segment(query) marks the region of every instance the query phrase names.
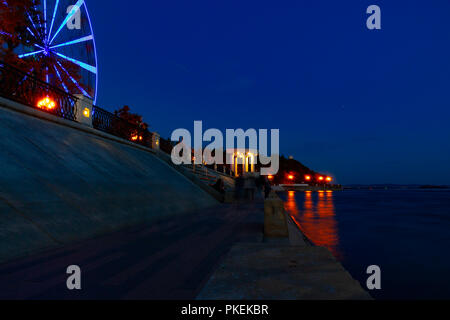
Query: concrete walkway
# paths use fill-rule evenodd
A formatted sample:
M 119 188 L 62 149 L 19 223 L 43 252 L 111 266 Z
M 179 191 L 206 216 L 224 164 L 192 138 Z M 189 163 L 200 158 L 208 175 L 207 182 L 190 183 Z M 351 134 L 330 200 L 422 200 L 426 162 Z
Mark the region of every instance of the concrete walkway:
M 174 219 L 130 229 L 47 252 L 0 266 L 0 299 L 194 299 L 200 291 L 221 260 L 236 242 L 260 242 L 262 238 L 262 203 L 242 205 L 222 205 L 218 207 L 180 216 Z M 70 291 L 66 289 L 66 268 L 70 265 L 80 265 L 82 272 L 82 291 Z
M 355 280 L 331 254 L 329 250 L 323 247 L 309 246 L 300 247 L 287 245 L 282 243 L 241 243 L 235 245 L 216 271 L 197 298 L 201 300 L 331 300 L 366 300 L 371 299 L 370 295 L 362 289 L 361 285 Z
M 312 245 L 304 236 L 291 218 L 284 212 L 287 224 L 288 238 L 266 238 L 261 242 L 236 243 L 221 263 L 197 297 L 200 300 L 357 300 L 368 300 L 372 297 L 361 287 L 360 283 L 353 278 L 333 256 L 327 248 Z M 267 214 L 271 215 L 270 200 L 268 200 Z M 268 231 L 273 232 L 275 226 L 278 231 L 279 224 L 274 224 Z M 267 221 L 272 221 L 269 217 Z

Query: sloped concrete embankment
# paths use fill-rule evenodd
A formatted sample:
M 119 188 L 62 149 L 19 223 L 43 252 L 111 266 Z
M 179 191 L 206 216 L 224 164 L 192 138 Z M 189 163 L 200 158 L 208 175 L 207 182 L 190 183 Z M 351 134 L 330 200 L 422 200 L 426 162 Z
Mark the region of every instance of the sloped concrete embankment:
M 95 134 L 94 130 L 45 114 L 41 117 L 36 110 L 26 111 L 34 116 L 15 111 L 2 100 L 0 104 L 0 263 L 45 249 L 88 238 L 138 224 L 172 217 L 189 211 L 212 206 L 218 203 L 214 198 L 166 163 L 154 155 L 151 150 L 146 150 L 102 133 Z M 11 103 L 17 110 L 21 106 Z

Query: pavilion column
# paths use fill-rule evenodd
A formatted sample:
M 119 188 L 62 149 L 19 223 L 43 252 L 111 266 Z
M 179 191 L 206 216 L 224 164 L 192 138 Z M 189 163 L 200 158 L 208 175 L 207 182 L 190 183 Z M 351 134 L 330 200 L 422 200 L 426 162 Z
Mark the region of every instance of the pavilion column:
M 244 161 L 243 167 L 245 167 L 245 172 L 248 173 L 249 171 L 249 155 L 245 156 L 244 157 L 245 160 Z

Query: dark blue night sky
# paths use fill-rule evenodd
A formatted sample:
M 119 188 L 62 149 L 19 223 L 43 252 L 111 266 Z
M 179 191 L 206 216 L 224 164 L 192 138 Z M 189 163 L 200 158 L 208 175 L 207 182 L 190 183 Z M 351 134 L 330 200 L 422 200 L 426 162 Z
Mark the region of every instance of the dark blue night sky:
M 96 37 L 100 71 L 98 105 L 113 110 L 126 104 L 143 115 L 152 128 L 167 138 L 175 128 L 192 129 L 194 120 L 202 120 L 206 128 L 279 128 L 281 135 L 281 154 L 291 155 L 313 169 L 335 175 L 339 183 L 389 183 L 450 184 L 450 138 L 450 2 L 441 0 L 421 1 L 326 1 L 320 0 L 298 1 L 203 1 L 157 1 L 89 0 L 88 4 Z M 369 31 L 366 27 L 366 8 L 373 3 L 382 8 L 382 31 Z

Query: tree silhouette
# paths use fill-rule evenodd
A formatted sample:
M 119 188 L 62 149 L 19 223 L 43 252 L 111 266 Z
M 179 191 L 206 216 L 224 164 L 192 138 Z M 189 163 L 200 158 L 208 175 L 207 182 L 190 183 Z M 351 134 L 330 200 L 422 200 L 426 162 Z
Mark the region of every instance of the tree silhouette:
M 130 112 L 130 106 L 124 106 L 124 107 L 114 112 L 115 116 L 122 121 L 117 121 L 113 124 L 114 130 L 118 131 L 123 136 L 130 137 L 128 138 L 132 140 L 140 143 L 146 145 L 151 145 L 151 134 L 149 130 L 149 125 L 143 121 L 143 116 Z
M 124 107 L 114 112 L 115 115 L 142 129 L 145 130 L 149 128 L 149 125 L 143 121 L 143 117 L 140 115 L 133 113 L 130 112 L 131 108 L 129 106 L 125 105 Z

